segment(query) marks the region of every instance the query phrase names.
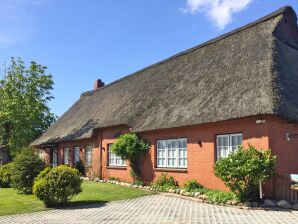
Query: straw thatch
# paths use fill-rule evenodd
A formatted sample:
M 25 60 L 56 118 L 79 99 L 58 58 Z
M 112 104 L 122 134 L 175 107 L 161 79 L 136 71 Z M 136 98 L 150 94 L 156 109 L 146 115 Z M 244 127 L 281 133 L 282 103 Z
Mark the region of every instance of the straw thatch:
M 125 77 L 97 90 L 84 93 L 81 97 L 49 130 L 33 143 L 33 146 L 91 137 L 93 129 L 119 125 L 126 125 L 136 132 L 185 126 L 265 114 L 281 116 L 294 121 L 298 121 L 298 100 L 296 96 L 298 92 L 298 33 L 295 12 L 289 7 L 285 7 L 257 21 L 186 51 Z

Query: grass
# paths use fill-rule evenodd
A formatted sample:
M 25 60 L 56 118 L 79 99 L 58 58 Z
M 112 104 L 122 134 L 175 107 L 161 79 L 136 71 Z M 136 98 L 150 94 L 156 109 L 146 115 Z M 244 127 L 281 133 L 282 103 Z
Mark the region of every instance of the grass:
M 0 188 L 0 216 L 4 215 L 8 215 L 24 213 L 40 211 L 45 210 L 47 209 L 40 200 L 39 200 L 33 195 L 28 195 L 18 194 L 14 189 L 10 188 Z
M 70 202 L 68 206 L 77 206 L 104 203 L 117 200 L 130 199 L 142 196 L 151 195 L 152 193 L 137 189 L 128 188 L 122 186 L 105 183 L 89 182 L 84 182 L 82 186 L 83 192 L 73 198 Z M 27 213 L 48 210 L 41 201 L 37 199 L 34 195 L 27 195 L 19 194 L 14 190 L 10 188 L 6 189 L 0 187 L 0 216 L 7 215 Z

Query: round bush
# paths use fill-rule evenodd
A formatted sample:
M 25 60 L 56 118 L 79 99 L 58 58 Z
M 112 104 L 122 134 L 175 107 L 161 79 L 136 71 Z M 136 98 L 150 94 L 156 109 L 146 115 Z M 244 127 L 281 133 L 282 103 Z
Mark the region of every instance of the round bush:
M 39 158 L 37 154 L 30 149 L 24 149 L 16 156 L 13 163 L 13 167 L 12 171 L 11 178 L 12 187 L 22 193 L 28 194 L 32 193 L 32 188 L 35 177 L 45 168 L 45 165 L 43 161 Z
M 0 187 L 3 188 L 9 188 L 11 185 L 11 177 L 13 165 L 13 163 L 9 163 L 0 167 Z
M 61 204 L 66 204 L 73 196 L 78 194 L 82 191 L 81 186 L 82 181 L 79 174 L 78 170 L 69 167 L 64 165 L 51 169 L 47 169 L 40 173 L 40 174 L 35 180 L 33 188 L 33 192 L 38 198 L 44 202 L 46 206 L 51 206 Z

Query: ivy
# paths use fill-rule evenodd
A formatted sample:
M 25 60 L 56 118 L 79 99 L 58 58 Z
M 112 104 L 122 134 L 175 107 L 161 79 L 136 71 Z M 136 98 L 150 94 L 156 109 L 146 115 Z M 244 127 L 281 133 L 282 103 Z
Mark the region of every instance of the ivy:
M 136 134 L 132 133 L 128 133 L 128 134 L 121 135 L 114 144 L 113 144 L 111 149 L 113 153 L 114 153 L 119 156 L 123 159 L 129 161 L 129 164 L 131 168 L 131 172 L 130 173 L 132 177 L 133 177 L 135 181 L 139 181 L 142 180 L 141 176 L 142 164 L 143 158 L 149 149 L 150 144 L 147 142 L 139 138 Z

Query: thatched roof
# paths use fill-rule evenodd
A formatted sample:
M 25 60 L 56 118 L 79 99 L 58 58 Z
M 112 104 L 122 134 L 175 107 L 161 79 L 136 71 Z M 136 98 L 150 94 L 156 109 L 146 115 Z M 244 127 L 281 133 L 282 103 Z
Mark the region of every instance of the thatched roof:
M 127 125 L 134 132 L 141 132 L 151 130 L 170 128 L 220 121 L 250 116 L 267 114 L 280 116 L 298 122 L 298 49 L 297 16 L 291 7 L 285 7 L 261 19 L 236 30 L 173 56 L 165 60 L 145 68 L 97 90 L 84 93 L 78 101 L 45 133 L 31 145 L 35 146 L 91 137 L 94 129 L 118 125 Z

